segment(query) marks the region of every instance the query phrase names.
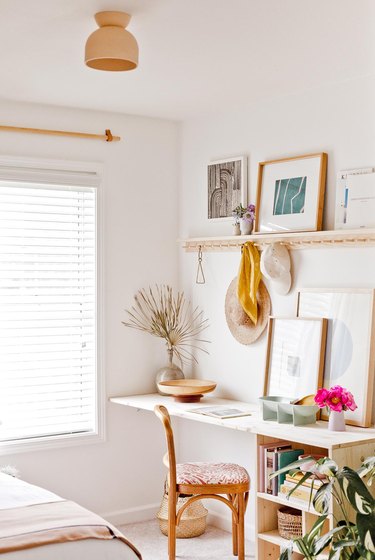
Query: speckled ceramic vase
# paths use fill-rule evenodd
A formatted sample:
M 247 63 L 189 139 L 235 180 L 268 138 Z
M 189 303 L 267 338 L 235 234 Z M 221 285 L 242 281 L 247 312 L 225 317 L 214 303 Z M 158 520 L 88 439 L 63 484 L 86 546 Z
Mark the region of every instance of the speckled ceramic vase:
M 166 366 L 161 368 L 157 371 L 156 378 L 156 383 L 158 390 L 159 394 L 165 394 L 158 389 L 158 383 L 162 381 L 168 381 L 175 380 L 184 379 L 184 375 L 182 369 L 173 363 L 173 353 L 174 355 L 173 349 L 168 349 L 167 352 L 168 352 L 169 362 Z

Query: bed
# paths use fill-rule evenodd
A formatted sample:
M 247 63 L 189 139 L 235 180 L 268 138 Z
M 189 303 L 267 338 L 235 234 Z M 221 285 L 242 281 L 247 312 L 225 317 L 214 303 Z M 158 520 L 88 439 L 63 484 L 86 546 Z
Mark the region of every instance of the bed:
M 86 557 L 92 560 L 141 560 L 141 555 L 120 531 L 100 517 L 75 503 L 64 499 L 46 490 L 0 472 L 0 548 L 1 560 L 81 560 Z

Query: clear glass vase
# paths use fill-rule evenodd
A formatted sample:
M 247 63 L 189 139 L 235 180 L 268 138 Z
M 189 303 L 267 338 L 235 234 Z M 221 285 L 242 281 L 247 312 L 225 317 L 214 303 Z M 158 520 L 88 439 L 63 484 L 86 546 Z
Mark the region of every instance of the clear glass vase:
M 164 366 L 157 371 L 156 378 L 156 383 L 159 394 L 164 394 L 159 388 L 158 384 L 162 381 L 168 381 L 175 380 L 184 379 L 184 375 L 182 370 L 180 367 L 173 363 L 174 352 L 173 348 L 168 348 L 167 350 L 169 361 L 168 365 Z

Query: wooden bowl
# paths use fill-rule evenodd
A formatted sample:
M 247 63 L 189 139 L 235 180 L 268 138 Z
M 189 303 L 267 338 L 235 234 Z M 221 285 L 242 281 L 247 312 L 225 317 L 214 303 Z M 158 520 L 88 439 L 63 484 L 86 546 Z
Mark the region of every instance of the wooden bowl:
M 198 402 L 204 394 L 213 391 L 216 387 L 216 382 L 197 379 L 179 379 L 181 380 L 164 381 L 158 382 L 158 388 L 161 393 L 171 396 L 178 402 Z

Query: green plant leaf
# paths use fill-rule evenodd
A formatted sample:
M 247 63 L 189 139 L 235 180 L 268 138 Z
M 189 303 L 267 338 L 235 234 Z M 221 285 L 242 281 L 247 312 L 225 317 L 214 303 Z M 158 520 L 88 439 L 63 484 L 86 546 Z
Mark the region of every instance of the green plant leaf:
M 347 547 L 341 547 L 337 549 L 335 549 L 331 548 L 329 558 L 329 560 L 358 560 L 363 557 L 356 551 L 358 550 L 347 550 Z
M 329 560 L 340 560 L 341 553 L 340 549 L 339 551 L 336 551 L 332 549 L 331 548 L 329 556 Z
M 332 540 L 334 535 L 339 532 L 344 528 L 340 527 L 335 527 L 335 528 L 331 530 L 327 533 L 321 537 L 316 540 L 314 544 L 314 553 L 317 555 L 321 552 L 329 545 Z M 327 517 L 326 515 L 325 518 Z
M 368 551 L 367 551 L 359 544 L 357 545 L 358 554 L 358 558 L 361 560 L 374 560 L 374 555 L 372 552 Z
M 322 515 L 322 516 L 318 518 L 307 535 L 305 535 L 305 539 L 308 546 L 310 546 L 313 544 L 317 537 L 319 537 L 323 526 L 327 518 L 327 515 Z
M 326 457 L 319 459 L 314 466 L 313 471 L 314 472 L 318 473 L 327 477 L 334 477 L 337 473 L 339 469 L 337 463 L 330 458 Z
M 310 548 L 306 542 L 305 538 L 306 536 L 305 537 L 295 540 L 294 543 L 297 547 L 306 560 L 315 560 L 312 549 Z
M 313 506 L 317 512 L 324 515 L 328 513 L 330 500 L 331 495 L 334 481 L 334 479 L 329 482 L 322 485 L 318 490 L 313 500 Z
M 297 460 L 282 468 L 274 472 L 269 475 L 269 479 L 271 480 L 277 476 L 295 469 L 298 469 L 306 463 L 310 462 L 314 458 L 310 457 L 306 457 L 306 458 L 299 460 Z M 310 476 L 313 473 L 309 473 Z
M 351 539 L 347 540 L 339 540 L 334 542 L 332 546 L 333 549 L 336 550 L 341 550 L 346 547 L 355 547 L 358 541 Z
M 289 560 L 289 555 L 288 550 L 284 550 L 279 557 L 279 560 Z
M 270 479 L 280 474 L 287 472 L 294 471 L 295 473 L 300 471 L 300 467 L 307 463 L 311 463 L 312 460 L 315 461 L 309 472 L 309 476 L 314 476 L 319 475 L 320 479 L 322 476 L 330 478 L 334 477 L 338 471 L 338 466 L 336 462 L 331 459 L 327 457 L 321 458 L 323 459 L 315 460 L 313 456 L 309 456 L 302 459 L 300 459 L 271 474 Z
M 361 543 L 365 550 L 375 554 L 375 512 L 374 507 L 370 514 L 366 514 L 358 513 L 356 520 L 358 531 Z
M 358 471 L 357 469 L 357 472 L 361 479 L 368 476 L 368 481 L 366 485 L 371 486 L 373 481 L 375 478 L 375 456 L 371 456 L 373 457 L 369 457 L 364 460 L 362 465 Z
M 359 513 L 367 515 L 373 511 L 375 502 L 366 486 L 356 471 L 348 467 L 344 467 L 336 474 L 341 488 L 345 496 L 354 509 Z
M 297 481 L 296 479 L 296 483 L 295 487 L 291 488 L 287 495 L 288 498 L 294 493 L 296 489 L 304 483 L 311 475 L 311 473 L 307 472 L 306 472 L 303 477 L 299 480 Z M 311 489 L 313 489 L 313 482 L 311 485 Z

